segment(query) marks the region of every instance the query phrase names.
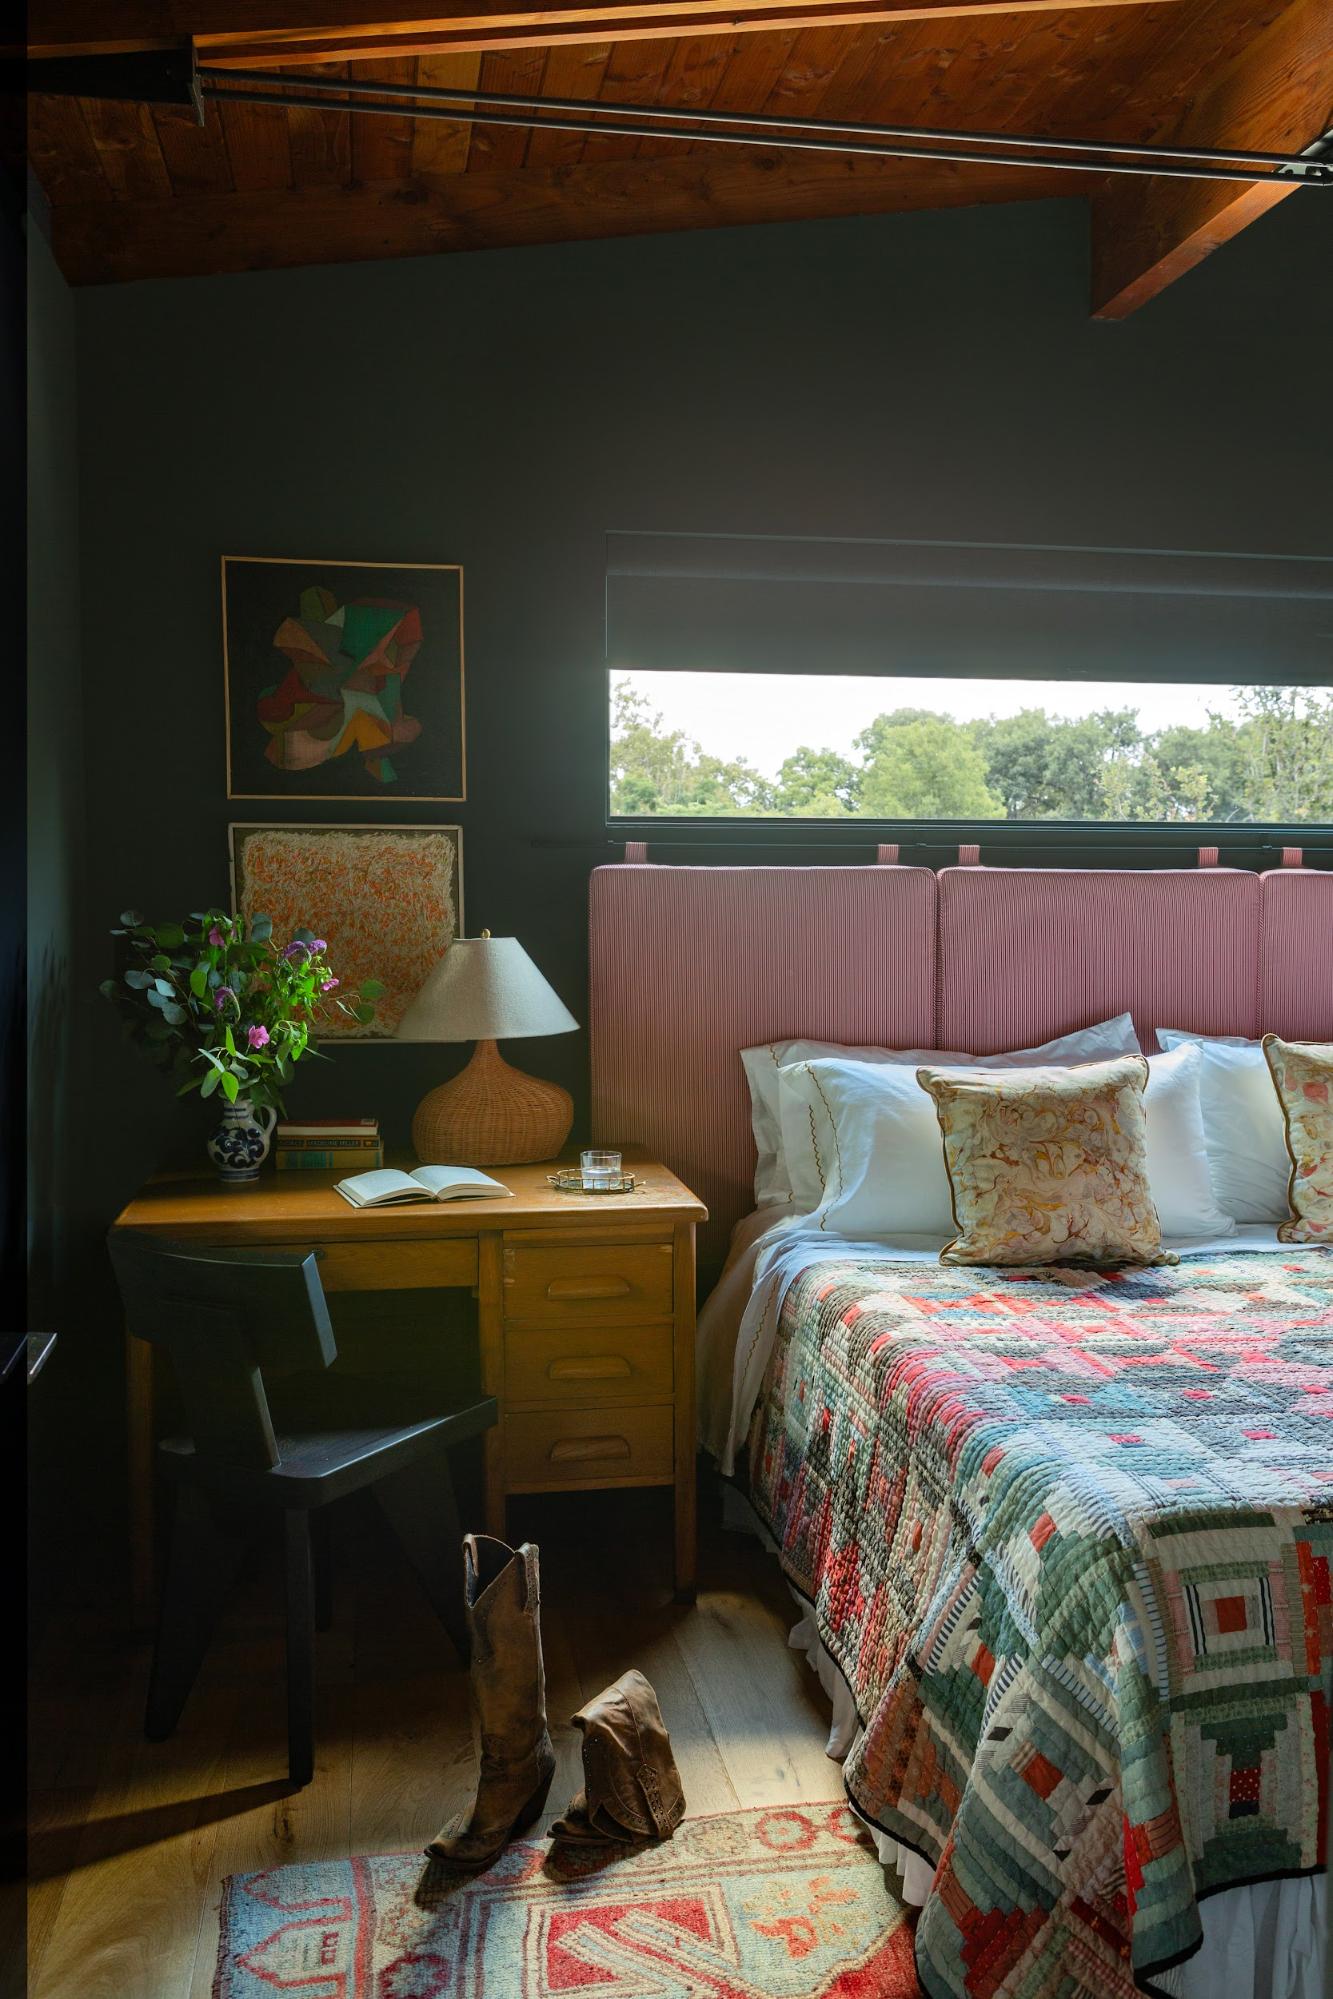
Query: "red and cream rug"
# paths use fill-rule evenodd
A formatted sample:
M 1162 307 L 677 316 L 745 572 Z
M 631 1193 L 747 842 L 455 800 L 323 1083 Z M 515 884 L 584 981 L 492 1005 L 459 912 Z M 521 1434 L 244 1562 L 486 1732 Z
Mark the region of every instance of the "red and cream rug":
M 843 1803 L 831 1802 L 687 1819 L 670 1842 L 614 1858 L 604 1848 L 575 1850 L 525 1842 L 512 1844 L 495 1868 L 478 1878 L 448 1875 L 413 1853 L 298 1865 L 230 1878 L 225 1885 L 214 1999 L 271 1999 L 278 1992 L 303 1999 L 917 1999 L 909 1914 L 891 1892 L 869 1841 Z

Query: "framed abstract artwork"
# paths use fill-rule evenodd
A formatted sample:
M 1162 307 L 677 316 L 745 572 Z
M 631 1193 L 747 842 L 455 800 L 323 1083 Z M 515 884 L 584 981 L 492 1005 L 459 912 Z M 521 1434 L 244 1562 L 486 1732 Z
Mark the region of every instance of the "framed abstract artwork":
M 322 1031 L 321 1040 L 391 1041 L 409 1003 L 462 927 L 461 828 L 450 826 L 295 825 L 248 822 L 229 826 L 233 908 L 246 916 L 268 915 L 279 938 L 304 928 L 327 940 L 329 960 L 343 984 L 351 988 L 372 977 L 385 987 L 371 1024 L 343 1021 Z
M 466 796 L 462 569 L 459 565 L 366 563 L 227 556 L 221 566 L 228 798 L 462 803 Z

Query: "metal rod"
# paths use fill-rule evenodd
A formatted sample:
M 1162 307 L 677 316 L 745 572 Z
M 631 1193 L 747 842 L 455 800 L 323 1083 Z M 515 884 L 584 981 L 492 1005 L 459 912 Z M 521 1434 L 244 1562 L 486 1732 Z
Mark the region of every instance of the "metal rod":
M 595 118 L 535 115 L 543 100 L 522 100 L 526 108 L 508 111 L 464 109 L 428 103 L 411 114 L 422 118 L 475 125 L 559 130 L 587 135 L 677 139 L 685 143 L 725 144 L 868 157 L 1024 167 L 1053 171 L 1208 180 L 1250 184 L 1299 172 L 1312 185 L 1333 184 L 1333 167 L 1310 161 L 1286 161 L 1284 171 L 1262 173 L 1203 164 L 1195 167 L 1120 163 L 1099 159 L 1095 165 L 1085 161 L 1027 157 L 1017 152 L 1002 160 L 992 153 L 889 143 L 860 144 L 837 138 L 793 137 L 764 128 L 759 132 L 669 130 L 647 123 L 621 122 L 623 107 L 585 103 L 583 109 L 613 114 L 614 122 L 603 114 Z M 404 116 L 401 102 L 378 103 L 365 100 L 343 103 L 311 93 L 217 86 L 214 73 L 201 72 L 201 90 L 210 100 L 264 103 L 283 107 Z M 675 115 L 687 121 L 697 114 L 682 111 Z M 346 90 L 346 79 L 336 87 Z
M 591 100 L 385 81 L 356 77 L 334 78 L 302 77 L 303 88 L 355 96 L 368 94 L 408 99 L 579 114 L 589 112 L 635 118 L 799 131 L 819 135 L 843 133 L 866 139 L 885 139 L 957 145 L 982 144 L 1039 151 L 1076 152 L 1096 159 L 1123 156 L 1191 162 L 1237 162 L 1247 165 L 1305 169 L 1328 135 L 1299 158 L 1285 153 L 1209 147 L 1180 147 L 865 123 L 722 110 L 717 108 L 604 103 Z M 202 67 L 197 72 L 202 82 L 290 85 L 294 79 L 279 72 L 241 71 Z

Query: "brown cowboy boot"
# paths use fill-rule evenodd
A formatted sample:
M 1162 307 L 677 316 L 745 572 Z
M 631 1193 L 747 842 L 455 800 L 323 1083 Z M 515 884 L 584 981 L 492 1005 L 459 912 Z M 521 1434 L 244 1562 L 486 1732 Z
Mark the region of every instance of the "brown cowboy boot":
M 471 1695 L 481 1737 L 481 1761 L 477 1794 L 469 1818 L 449 1823 L 426 1848 L 427 1855 L 464 1866 L 485 1867 L 496 1859 L 510 1838 L 530 1826 L 543 1810 L 556 1764 L 547 1728 L 544 1673 L 540 1638 L 538 1548 L 526 1542 L 516 1550 L 489 1536 L 464 1536 L 466 1616 L 471 1640 Z
M 575 1714 L 572 1721 L 584 1732 L 583 1761 L 585 1785 L 549 1832 L 553 1841 L 635 1841 L 670 1838 L 685 1814 L 685 1798 L 670 1742 L 653 1687 L 641 1673 L 632 1668 Z

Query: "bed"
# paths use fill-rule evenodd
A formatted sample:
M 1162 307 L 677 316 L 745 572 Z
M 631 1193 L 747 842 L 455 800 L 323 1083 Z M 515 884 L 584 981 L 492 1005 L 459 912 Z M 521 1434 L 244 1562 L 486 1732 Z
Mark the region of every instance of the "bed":
M 833 1692 L 847 1791 L 919 1904 L 917 1970 L 929 1999 L 1116 1999 L 1135 1990 L 1192 1996 L 1217 1987 L 1258 1999 L 1313 1999 L 1321 1989 L 1328 1702 L 1333 1664 L 1333 1254 L 1276 1244 L 1271 1228 L 1179 1247 L 1176 1267 L 1118 1272 L 946 1269 L 934 1241 L 830 1241 L 792 1213 L 742 1221 L 737 1251 L 700 1323 L 703 1435 L 727 1469 L 747 1470 L 751 1502 L 807 1612 L 796 1635 Z M 594 885 L 594 1082 L 600 1131 L 646 1142 L 704 1189 L 724 1229 L 740 1215 L 754 1149 L 736 1141 L 738 1048 L 797 1031 L 894 1046 L 1014 1047 L 1128 1007 L 1143 1037 L 1168 1018 L 1198 1033 L 1333 1037 L 1333 877 L 1292 870 L 1261 878 L 1218 869 L 1124 876 L 1006 870 L 812 870 L 782 886 L 776 870 L 732 871 L 725 889 L 691 878 L 714 870 L 603 870 Z M 688 1105 L 625 1029 L 598 1068 L 598 1020 L 630 972 L 655 978 L 668 1062 L 712 1093 Z M 674 1023 L 668 941 L 697 995 L 683 1026 Z M 711 940 L 726 969 L 703 1003 L 711 916 L 725 907 L 728 935 Z M 783 971 L 797 933 L 805 942 L 795 992 Z M 629 1062 L 637 1064 L 632 1103 L 619 1096 Z M 820 924 L 813 953 L 802 904 Z

